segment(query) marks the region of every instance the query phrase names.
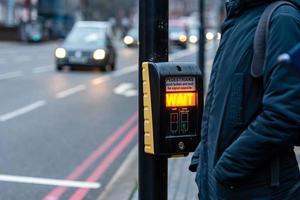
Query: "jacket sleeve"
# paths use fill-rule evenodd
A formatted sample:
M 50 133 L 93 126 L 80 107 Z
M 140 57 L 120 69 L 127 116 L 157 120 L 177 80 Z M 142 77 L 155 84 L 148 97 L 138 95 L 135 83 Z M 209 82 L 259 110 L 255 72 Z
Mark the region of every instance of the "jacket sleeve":
M 294 139 L 299 132 L 300 116 L 300 77 L 295 75 L 282 65 L 276 64 L 277 57 L 281 54 L 288 51 L 300 41 L 300 20 L 296 17 L 289 14 L 278 15 L 273 17 L 269 34 L 267 52 L 267 58 L 264 81 L 264 90 L 262 112 L 254 119 L 243 133 L 239 137 L 239 138 L 226 149 L 217 163 L 214 170 L 215 178 L 219 181 L 226 184 L 234 184 L 252 175 L 253 171 L 269 163 L 273 155 L 282 148 L 288 145 L 292 146 Z
M 200 143 L 196 149 L 191 159 L 191 162 L 189 166 L 189 170 L 192 172 L 196 172 L 197 170 L 198 165 L 200 157 L 200 155 L 201 141 Z

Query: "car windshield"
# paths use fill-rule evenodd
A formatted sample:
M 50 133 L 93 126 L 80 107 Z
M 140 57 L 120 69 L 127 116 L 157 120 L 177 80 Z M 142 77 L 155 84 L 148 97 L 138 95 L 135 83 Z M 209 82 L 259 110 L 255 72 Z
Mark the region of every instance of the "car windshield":
M 73 29 L 67 38 L 66 41 L 67 44 L 79 44 L 85 45 L 90 44 L 94 44 L 98 46 L 105 46 L 105 30 L 103 29 L 97 28 L 91 27 L 93 28 L 83 27 L 78 27 Z

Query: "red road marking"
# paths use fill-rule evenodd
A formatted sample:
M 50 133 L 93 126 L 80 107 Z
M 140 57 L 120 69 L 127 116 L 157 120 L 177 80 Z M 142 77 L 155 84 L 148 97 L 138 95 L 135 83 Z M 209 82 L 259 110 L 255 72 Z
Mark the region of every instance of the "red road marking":
M 137 118 L 137 112 L 135 112 L 123 125 L 102 144 L 93 152 L 78 166 L 72 171 L 66 179 L 67 180 L 75 180 L 82 175 L 85 170 L 91 165 L 112 146 L 117 139 L 125 133 L 127 129 L 128 129 L 136 122 Z M 56 187 L 42 199 L 45 200 L 55 200 L 60 198 L 60 196 L 69 188 L 63 187 Z
M 99 180 L 101 177 L 115 160 L 132 141 L 137 134 L 138 128 L 138 126 L 135 126 L 135 127 L 131 129 L 129 133 L 125 136 L 123 140 L 120 142 L 118 144 L 106 157 L 100 164 L 96 169 L 85 181 L 89 181 L 93 182 Z M 86 195 L 89 191 L 90 189 L 85 188 L 81 188 L 76 190 L 69 200 L 82 200 Z

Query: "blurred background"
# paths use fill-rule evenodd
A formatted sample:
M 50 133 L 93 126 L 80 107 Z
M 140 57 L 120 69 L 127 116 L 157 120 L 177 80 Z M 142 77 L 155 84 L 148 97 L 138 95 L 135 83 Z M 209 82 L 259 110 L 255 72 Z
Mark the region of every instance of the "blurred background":
M 133 0 L 127 0 L 121 1 L 115 0 L 111 1 L 101 0 L 100 1 L 94 0 L 0 0 L 0 20 L 1 34 L 0 39 L 2 40 L 17 39 L 22 41 L 26 41 L 34 39 L 39 40 L 47 40 L 51 39 L 64 38 L 71 29 L 75 22 L 81 20 L 102 20 L 109 21 L 116 27 L 121 28 L 129 28 L 125 26 L 133 25 L 132 23 L 137 11 L 137 1 Z M 35 37 L 31 34 L 40 34 L 42 37 Z
M 75 22 L 80 20 L 89 21 L 109 21 L 113 28 L 113 34 L 120 37 L 127 33 L 129 29 L 137 25 L 138 15 L 138 0 L 113 0 L 109 1 L 105 0 L 0 0 L 0 40 L 40 41 L 51 40 L 65 37 L 71 29 Z M 190 25 L 197 25 L 198 17 L 198 0 L 172 0 L 170 6 L 170 19 L 184 19 Z M 206 11 L 205 15 L 209 28 L 215 28 L 220 25 L 224 14 L 222 2 L 218 0 L 206 1 Z
M 137 191 L 137 128 L 138 82 L 137 84 L 139 38 L 138 33 L 138 0 L 0 0 L 0 199 L 11 200 L 19 200 L 98 199 L 110 200 L 129 199 Z M 198 63 L 199 54 L 205 53 L 205 83 L 208 84 L 213 59 L 221 37 L 220 27 L 225 16 L 223 0 L 204 0 L 204 12 L 199 12 L 199 0 L 170 0 L 169 44 L 170 48 L 169 61 L 191 62 Z M 196 193 L 193 174 L 188 172 L 187 167 L 190 157 L 170 161 L 169 194 L 171 200 L 195 199 Z M 204 51 L 199 52 L 199 16 L 204 16 L 205 26 L 205 42 Z

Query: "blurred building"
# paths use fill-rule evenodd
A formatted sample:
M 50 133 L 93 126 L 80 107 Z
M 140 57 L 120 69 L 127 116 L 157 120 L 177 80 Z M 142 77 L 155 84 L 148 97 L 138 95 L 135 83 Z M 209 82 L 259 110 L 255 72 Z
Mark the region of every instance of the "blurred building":
M 1 26 L 12 27 L 17 25 L 22 21 L 37 20 L 38 15 L 37 14 L 37 10 L 38 0 L 0 0 L 0 24 Z
M 170 18 L 176 18 L 184 16 L 188 16 L 197 11 L 198 9 L 198 1 L 200 0 L 174 0 L 170 1 Z
M 38 7 L 38 13 L 39 19 L 43 25 L 45 32 L 49 37 L 54 38 L 52 37 L 57 38 L 65 37 L 75 22 L 76 21 L 81 19 L 81 0 L 39 0 Z
M 0 0 L 0 39 L 3 40 L 15 40 L 19 38 L 20 38 L 21 32 L 20 34 L 20 29 L 21 25 L 25 23 L 29 23 L 31 21 L 37 21 L 38 19 L 38 9 L 37 11 L 38 0 Z
M 34 37 L 33 40 L 40 40 L 42 36 L 42 38 L 53 38 L 64 37 L 71 28 L 76 20 L 81 19 L 81 4 L 83 0 L 0 0 L 0 40 L 7 39 L 13 39 L 30 40 L 33 33 Z
M 198 21 L 198 17 L 199 5 L 200 0 L 171 0 L 170 3 L 170 18 L 180 18 L 184 16 L 188 16 L 190 17 L 185 19 L 192 19 Z M 218 28 L 222 22 L 224 17 L 224 4 L 225 0 L 203 0 L 205 5 L 205 13 L 204 13 L 206 25 L 208 28 L 212 27 L 214 28 Z

